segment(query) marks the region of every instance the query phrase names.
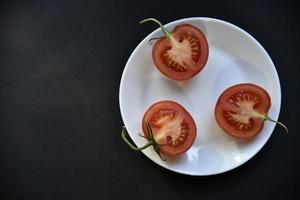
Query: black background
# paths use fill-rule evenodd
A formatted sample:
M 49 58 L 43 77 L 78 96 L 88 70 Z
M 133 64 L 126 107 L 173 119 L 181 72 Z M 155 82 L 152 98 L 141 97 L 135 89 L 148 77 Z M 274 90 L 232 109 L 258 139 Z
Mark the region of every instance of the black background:
M 300 66 L 299 19 L 300 4 L 295 1 L 274 2 L 270 1 L 214 1 L 210 0 L 184 1 L 96 1 L 77 1 L 36 0 L 36 1 L 2 2 L 0 16 L 0 134 L 0 199 L 176 199 L 274 199 L 278 198 L 295 199 L 299 191 L 299 142 L 300 137 L 297 124 L 299 120 L 299 70 Z M 241 27 L 255 37 L 265 48 L 273 60 L 279 74 L 282 90 L 282 106 L 280 120 L 286 123 L 290 131 L 288 135 L 284 134 L 283 130 L 277 127 L 269 141 L 257 155 L 244 165 L 232 171 L 218 175 L 206 177 L 194 177 L 177 174 L 162 168 L 152 162 L 141 153 L 132 152 L 119 137 L 122 124 L 118 101 L 119 83 L 124 66 L 134 48 L 145 36 L 157 28 L 154 24 L 138 25 L 139 20 L 149 17 L 155 17 L 166 23 L 178 19 L 193 16 L 204 16 L 222 19 Z

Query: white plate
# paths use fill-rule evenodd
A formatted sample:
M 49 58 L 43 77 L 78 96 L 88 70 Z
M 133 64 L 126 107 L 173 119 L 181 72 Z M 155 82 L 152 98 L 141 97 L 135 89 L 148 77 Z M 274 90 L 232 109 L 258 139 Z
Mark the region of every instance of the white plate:
M 142 130 L 141 126 L 143 114 L 149 106 L 160 100 L 175 100 L 186 108 L 195 120 L 197 127 L 197 138 L 191 149 L 182 156 L 162 161 L 154 151 L 152 147 L 142 151 L 146 156 L 159 165 L 173 171 L 184 174 L 201 176 L 222 173 L 240 166 L 251 158 L 260 150 L 270 137 L 275 126 L 272 122 L 266 122 L 262 132 L 255 138 L 249 141 L 239 141 L 223 133 L 216 123 L 214 116 L 214 108 L 218 97 L 224 89 L 239 83 L 250 82 L 259 85 L 267 90 L 271 97 L 273 103 L 268 114 L 277 121 L 280 112 L 281 98 L 280 82 L 275 67 L 266 51 L 251 35 L 238 27 L 227 22 L 210 18 L 187 18 L 170 23 L 164 26 L 171 31 L 177 24 L 188 23 L 194 25 L 203 31 L 207 38 L 209 46 L 209 59 L 203 70 L 191 80 L 179 82 L 166 79 L 156 68 L 152 60 L 152 46 L 148 46 L 149 39 L 162 35 L 162 31 L 157 29 L 145 38 L 136 48 L 131 55 L 125 67 L 121 80 L 119 98 L 120 108 L 123 120 L 131 138 L 139 146 L 145 145 L 146 141 L 137 135 Z

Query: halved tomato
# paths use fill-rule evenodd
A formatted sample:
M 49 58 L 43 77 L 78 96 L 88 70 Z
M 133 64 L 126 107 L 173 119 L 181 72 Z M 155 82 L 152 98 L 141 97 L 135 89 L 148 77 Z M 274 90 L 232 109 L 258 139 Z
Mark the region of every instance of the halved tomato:
M 186 109 L 179 104 L 173 101 L 161 101 L 152 105 L 144 114 L 142 126 L 144 134 L 148 139 L 149 137 L 148 133 L 145 121 L 149 124 L 152 130 L 153 137 L 155 141 L 158 145 L 160 153 L 165 155 L 172 156 L 182 154 L 188 150 L 193 144 L 195 140 L 196 136 L 196 125 L 193 119 Z
M 269 94 L 262 88 L 256 85 L 248 83 L 241 84 L 235 85 L 225 90 L 220 96 L 216 104 L 215 111 L 215 117 L 217 122 L 223 131 L 232 136 L 238 138 L 251 138 L 259 134 L 263 127 L 265 119 L 268 119 L 267 114 L 269 109 L 271 105 L 271 100 Z
M 183 24 L 176 26 L 172 32 L 170 32 L 166 29 L 163 26 L 158 20 L 151 18 L 144 20 L 141 22 L 153 21 L 159 24 L 165 36 L 160 38 L 155 44 L 152 51 L 152 55 L 154 63 L 158 70 L 167 77 L 174 80 L 185 80 L 189 79 L 193 77 L 197 74 L 203 69 L 207 62 L 209 53 L 208 43 L 206 38 L 202 31 L 195 27 L 189 24 Z

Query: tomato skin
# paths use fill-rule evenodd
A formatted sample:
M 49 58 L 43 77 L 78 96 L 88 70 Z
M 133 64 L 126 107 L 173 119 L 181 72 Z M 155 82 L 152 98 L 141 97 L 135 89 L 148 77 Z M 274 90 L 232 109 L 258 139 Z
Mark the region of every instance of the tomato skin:
M 163 59 L 161 55 L 171 44 L 170 38 L 165 37 L 161 37 L 155 44 L 152 50 L 152 57 L 155 65 L 160 72 L 167 77 L 174 80 L 180 81 L 187 80 L 193 77 L 199 73 L 203 69 L 207 62 L 209 54 L 209 49 L 207 40 L 205 36 L 202 31 L 195 27 L 189 24 L 182 24 L 175 27 L 171 35 L 177 40 L 178 40 L 185 35 L 191 35 L 199 41 L 200 47 L 200 56 L 197 62 L 192 66 L 185 72 L 178 72 L 174 70 L 167 66 Z
M 216 104 L 215 111 L 215 117 L 218 124 L 223 131 L 229 135 L 239 139 L 248 139 L 252 138 L 256 136 L 260 133 L 263 128 L 264 124 L 264 119 L 258 117 L 253 119 L 253 124 L 251 129 L 247 130 L 240 130 L 233 126 L 229 124 L 224 115 L 225 110 L 232 110 L 236 109 L 233 105 L 228 102 L 229 98 L 238 93 L 242 93 L 253 94 L 258 95 L 260 103 L 255 107 L 255 111 L 261 115 L 265 115 L 268 111 L 271 105 L 271 99 L 268 93 L 262 88 L 256 85 L 249 83 L 244 83 L 242 84 L 235 85 L 226 89 L 219 97 Z
M 143 122 L 147 121 L 151 123 L 152 117 L 153 119 L 154 114 L 162 110 L 173 110 L 180 116 L 181 116 L 186 123 L 189 129 L 188 134 L 184 142 L 181 144 L 177 146 L 167 145 L 163 145 L 159 146 L 160 150 L 160 151 L 163 155 L 172 156 L 176 156 L 184 153 L 189 149 L 190 149 L 194 142 L 196 137 L 196 134 L 197 130 L 196 125 L 192 117 L 184 107 L 177 103 L 173 101 L 166 100 L 164 101 L 160 101 L 155 103 L 151 106 L 148 109 L 145 113 L 143 118 Z M 142 127 L 144 135 L 148 137 L 147 133 L 147 129 L 145 123 L 142 123 Z M 155 132 L 153 132 L 154 138 L 155 136 Z M 153 129 L 153 126 L 150 127 Z

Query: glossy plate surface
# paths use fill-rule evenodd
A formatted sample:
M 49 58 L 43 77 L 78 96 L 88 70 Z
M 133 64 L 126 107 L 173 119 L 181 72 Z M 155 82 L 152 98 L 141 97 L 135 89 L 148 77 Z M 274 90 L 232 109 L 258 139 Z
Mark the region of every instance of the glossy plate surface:
M 121 114 L 130 136 L 138 146 L 144 145 L 146 141 L 137 135 L 142 129 L 141 125 L 144 112 L 154 103 L 161 100 L 174 100 L 186 108 L 195 120 L 197 127 L 197 138 L 191 149 L 183 155 L 175 158 L 169 158 L 163 162 L 154 151 L 152 147 L 142 151 L 146 156 L 156 163 L 170 170 L 183 174 L 203 176 L 216 174 L 228 171 L 242 165 L 256 154 L 268 140 L 274 130 L 275 124 L 266 121 L 262 132 L 252 140 L 246 141 L 239 141 L 227 135 L 218 127 L 214 115 L 215 104 L 220 94 L 227 88 L 233 85 L 247 82 L 256 84 L 264 88 L 269 94 L 273 102 L 268 115 L 277 121 L 280 112 L 281 98 L 280 82 L 274 64 L 265 50 L 254 38 L 240 28 L 225 21 L 209 18 L 187 18 L 170 23 L 164 26 L 171 31 L 177 24 L 190 23 L 203 31 L 207 38 L 209 46 L 209 56 L 207 64 L 201 72 L 193 78 L 187 81 L 180 82 L 167 79 L 155 67 L 152 60 L 152 47 L 148 43 L 150 38 L 162 36 L 162 31 L 157 29 L 145 38 L 135 49 L 128 60 L 121 79 L 119 99 Z

